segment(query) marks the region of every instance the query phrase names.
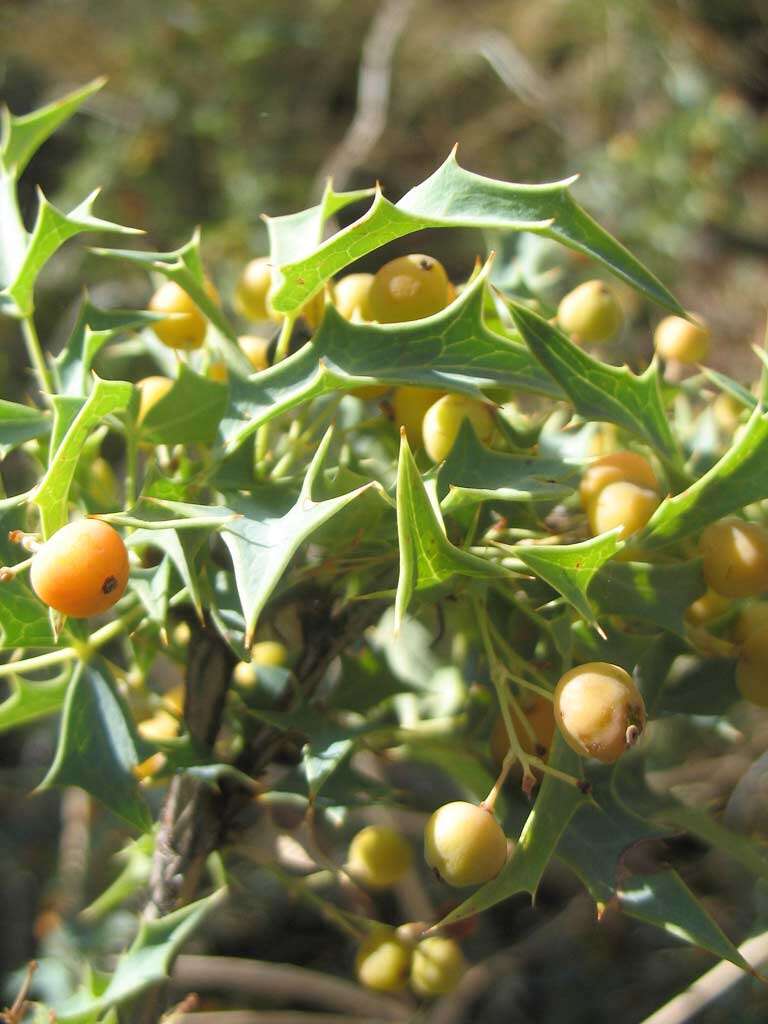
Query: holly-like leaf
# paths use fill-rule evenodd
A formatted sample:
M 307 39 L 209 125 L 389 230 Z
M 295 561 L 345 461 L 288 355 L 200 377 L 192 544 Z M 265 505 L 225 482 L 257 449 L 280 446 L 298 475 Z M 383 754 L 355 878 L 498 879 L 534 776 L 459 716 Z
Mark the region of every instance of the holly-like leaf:
M 198 928 L 206 916 L 223 901 L 226 890 L 221 889 L 158 920 L 142 920 L 137 934 L 130 947 L 119 959 L 114 973 L 95 992 L 93 986 L 87 985 L 56 1009 L 57 1024 L 84 1024 L 96 1014 L 105 1013 L 110 1007 L 118 1006 L 135 997 L 148 988 L 169 977 L 171 966 L 180 949 Z
M 574 476 L 576 469 L 552 458 L 496 452 L 483 445 L 478 439 L 468 420 L 465 420 L 447 458 L 438 471 L 438 489 L 442 512 L 449 513 L 459 508 L 489 500 L 516 502 L 535 501 L 557 501 L 569 495 L 574 488 L 564 481 Z
M 401 437 L 396 496 L 400 565 L 395 607 L 395 630 L 401 624 L 414 593 L 437 587 L 457 575 L 479 578 L 510 578 L 509 572 L 496 563 L 481 558 L 455 546 L 447 539 L 444 526 L 438 510 L 430 499 L 409 447 L 404 430 Z
M 88 391 L 91 369 L 96 355 L 105 344 L 120 333 L 141 328 L 163 318 L 159 314 L 137 310 L 103 310 L 95 306 L 86 298 L 81 305 L 75 325 L 65 346 L 54 361 L 54 368 L 57 378 L 59 394 L 85 398 Z
M 250 381 L 232 380 L 230 387 L 230 409 L 221 429 L 224 441 L 233 450 L 262 424 L 307 400 L 331 392 L 375 383 L 416 385 L 460 392 L 481 398 L 479 388 L 496 386 L 560 397 L 563 393 L 522 344 L 494 332 L 483 322 L 483 297 L 491 262 L 450 306 L 436 315 L 402 325 L 355 324 L 344 319 L 331 304 L 327 308 L 322 322 L 311 340 L 297 354 L 252 377 Z
M 377 191 L 370 209 L 357 221 L 331 237 L 308 256 L 280 266 L 281 278 L 272 297 L 273 308 L 286 312 L 299 308 L 322 286 L 323 282 L 349 264 L 388 242 L 424 228 L 471 227 L 509 231 L 531 231 L 554 239 L 569 247 L 598 259 L 614 273 L 660 304 L 683 316 L 680 306 L 659 281 L 622 246 L 594 222 L 572 198 L 567 190 L 574 179 L 543 185 L 519 185 L 490 179 L 467 171 L 459 166 L 454 150 L 440 168 L 421 184 L 412 189 L 395 205 Z
M 79 786 L 104 803 L 110 810 L 136 828 L 146 832 L 152 826 L 152 818 L 139 790 L 133 770 L 145 757 L 147 753 L 116 693 L 113 683 L 102 663 L 92 662 L 78 667 L 67 693 L 56 755 L 53 764 L 39 788 L 70 785 Z
M 68 214 L 63 213 L 50 203 L 43 194 L 39 191 L 39 206 L 35 224 L 23 258 L 12 280 L 4 290 L 15 305 L 19 316 L 30 316 L 34 309 L 34 286 L 40 271 L 64 242 L 80 233 L 98 231 L 122 234 L 137 234 L 141 231 L 93 217 L 92 207 L 98 195 L 97 189 Z
M 47 472 L 34 492 L 33 499 L 39 507 L 44 536 L 48 537 L 66 523 L 68 498 L 70 488 L 82 449 L 92 429 L 107 415 L 126 408 L 132 395 L 132 386 L 126 382 L 106 381 L 96 378 L 92 392 L 70 423 L 50 462 Z
M 17 675 L 10 678 L 11 694 L 0 705 L 0 733 L 8 731 L 59 711 L 64 703 L 69 683 L 69 672 L 59 679 L 43 682 L 28 682 Z
M 559 592 L 576 610 L 581 616 L 591 623 L 596 621 L 595 614 L 588 598 L 589 589 L 597 573 L 616 553 L 623 544 L 615 530 L 583 542 L 569 545 L 518 545 L 512 549 L 517 557 L 538 576 Z
M 681 455 L 671 430 L 668 416 L 663 403 L 657 364 L 653 362 L 642 375 L 635 375 L 626 367 L 615 367 L 597 360 L 572 342 L 562 331 L 528 308 L 517 303 L 511 303 L 510 307 L 515 324 L 532 352 L 568 396 L 579 414 L 588 419 L 615 423 L 651 446 L 677 477 L 682 473 Z
M 452 911 L 439 923 L 441 927 L 481 912 L 520 892 L 535 894 L 544 872 L 571 818 L 586 799 L 577 788 L 546 774 L 535 802 L 509 860 L 498 876 L 484 885 Z M 575 775 L 579 774 L 579 760 L 557 734 L 548 761 L 553 767 Z
M 366 189 L 336 194 L 330 181 L 326 185 L 321 201 L 317 206 L 292 214 L 276 217 L 263 216 L 267 226 L 270 243 L 270 257 L 274 267 L 296 261 L 309 255 L 322 241 L 323 229 L 327 220 L 352 203 L 374 196 L 376 189 Z
M 700 530 L 710 523 L 749 504 L 768 498 L 768 414 L 756 408 L 739 439 L 713 467 L 685 490 L 666 499 L 657 509 L 638 539 L 643 548 L 658 550 Z
M 690 605 L 706 591 L 699 559 L 683 563 L 667 564 L 653 564 L 637 562 L 609 562 L 597 573 L 590 586 L 588 597 L 600 613 L 608 615 L 618 613 L 627 618 L 637 618 L 652 623 L 680 636 L 685 636 L 684 614 Z
M 260 613 L 300 545 L 320 526 L 366 491 L 379 486 L 374 483 L 368 483 L 345 494 L 323 501 L 313 501 L 312 493 L 331 441 L 332 430 L 328 430 L 308 468 L 298 499 L 287 509 L 283 501 L 276 503 L 274 494 L 267 488 L 263 494 L 255 493 L 249 497 L 231 496 L 228 500 L 230 509 L 241 517 L 223 526 L 221 536 L 232 557 L 237 588 L 246 622 L 246 646 L 251 644 Z
M 179 369 L 179 375 L 168 392 L 148 411 L 141 424 L 142 437 L 156 444 L 179 444 L 195 442 L 210 443 L 216 438 L 219 424 L 227 405 L 227 385 L 213 381 L 192 371 L 183 362 Z
M 21 574 L 11 580 L 0 582 L 0 649 L 23 647 L 53 647 L 56 642 L 52 631 L 47 609 L 33 593 L 26 580 Z M 12 565 L 22 561 L 25 556 L 23 551 L 8 540 L 10 531 L 25 528 L 25 515 L 20 507 L 0 507 L 0 564 Z
M 38 409 L 4 400 L 0 400 L 0 459 L 4 458 L 10 451 L 27 441 L 35 438 L 42 437 L 49 433 L 51 428 L 51 420 L 49 414 Z

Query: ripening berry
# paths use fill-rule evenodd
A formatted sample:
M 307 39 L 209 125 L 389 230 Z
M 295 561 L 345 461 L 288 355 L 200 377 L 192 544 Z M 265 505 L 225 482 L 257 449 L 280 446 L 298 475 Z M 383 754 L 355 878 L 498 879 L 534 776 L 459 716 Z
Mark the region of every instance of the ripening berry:
M 694 625 L 703 625 L 723 615 L 731 606 L 730 600 L 721 596 L 709 587 L 706 592 L 689 606 L 685 614 L 686 620 Z
M 712 410 L 716 420 L 721 429 L 727 432 L 733 432 L 737 429 L 746 410 L 746 406 L 740 401 L 728 392 L 722 391 L 714 400 L 712 404 Z
M 392 260 L 379 269 L 371 282 L 369 294 L 370 311 L 374 320 L 385 324 L 412 321 L 430 316 L 445 308 L 448 302 L 448 278 L 441 263 L 427 255 L 413 254 Z
M 373 281 L 373 275 L 368 273 L 352 273 L 341 278 L 335 282 L 333 292 L 335 305 L 341 315 L 348 320 L 358 319 L 362 321 L 370 321 L 374 319 L 371 309 L 369 299 L 370 288 Z
M 347 869 L 361 883 L 372 888 L 385 888 L 398 882 L 409 871 L 412 861 L 412 848 L 401 834 L 388 827 L 371 825 L 364 828 L 354 836 L 350 844 L 347 861 Z
M 580 755 L 595 758 L 605 763 L 612 763 L 637 742 L 645 726 L 646 716 L 644 701 L 631 676 L 622 667 L 602 662 L 591 662 L 573 668 L 564 674 L 556 686 L 554 697 L 554 713 L 557 724 L 568 745 Z
M 454 939 L 438 936 L 429 936 L 418 943 L 413 953 L 410 977 L 410 984 L 415 993 L 424 998 L 432 998 L 449 993 L 455 989 L 465 970 L 466 964 L 460 947 Z
M 743 608 L 732 629 L 732 634 L 734 642 L 741 644 L 745 643 L 749 637 L 758 632 L 768 632 L 768 601 L 757 601 Z
M 602 456 L 589 464 L 582 475 L 579 491 L 582 506 L 587 509 L 603 488 L 612 483 L 619 482 L 628 482 L 652 490 L 658 490 L 658 481 L 651 465 L 645 457 L 632 451 L 616 451 Z
M 189 294 L 174 281 L 165 281 L 153 295 L 148 303 L 151 311 L 179 315 L 155 322 L 152 327 L 159 340 L 169 347 L 182 350 L 192 350 L 201 347 L 205 339 L 208 322 L 205 316 Z M 214 303 L 219 301 L 218 293 L 210 281 L 206 280 L 204 284 L 204 291 Z
M 560 302 L 557 313 L 557 321 L 562 330 L 572 336 L 574 340 L 580 343 L 602 343 L 610 341 L 618 335 L 622 328 L 624 319 L 622 310 L 615 295 L 605 283 L 599 280 L 590 280 L 580 285 L 567 294 Z
M 745 521 L 733 516 L 729 516 L 707 526 L 702 533 L 699 544 L 703 573 L 707 584 L 720 595 L 727 597 L 742 597 L 757 596 L 768 588 L 768 531 L 761 525 Z
M 269 358 L 268 354 L 270 343 L 270 339 L 250 334 L 248 335 L 242 335 L 238 337 L 238 344 L 246 358 L 256 371 L 260 371 L 266 369 L 269 365 Z
M 427 410 L 445 393 L 436 389 L 404 386 L 395 390 L 392 401 L 395 425 L 399 430 L 401 426 L 405 428 L 406 436 L 411 449 L 415 450 L 422 445 L 422 424 Z
M 238 312 L 248 319 L 254 321 L 263 321 L 274 318 L 267 302 L 268 296 L 272 281 L 272 273 L 270 260 L 266 257 L 259 257 L 248 262 L 242 272 L 237 284 L 235 294 L 235 306 Z
M 551 747 L 555 730 L 555 722 L 552 701 L 540 695 L 534 695 L 525 703 L 521 704 L 523 713 L 536 738 L 532 739 L 520 718 L 515 707 L 510 708 L 518 739 L 523 750 L 527 754 L 545 757 Z M 509 739 L 503 716 L 499 715 L 492 729 L 490 740 L 491 757 L 496 765 L 501 765 L 509 749 Z
M 108 524 L 96 519 L 80 519 L 72 522 L 60 529 L 38 549 L 32 560 L 30 578 L 35 593 L 47 605 L 68 616 L 82 618 L 100 614 L 112 607 L 124 593 L 128 581 L 129 567 L 128 553 L 120 534 Z
M 266 640 L 254 643 L 251 648 L 251 662 L 238 662 L 233 671 L 233 679 L 235 683 L 244 688 L 250 688 L 258 684 L 259 668 L 278 668 L 287 666 L 289 655 L 285 645 L 277 641 Z
M 768 707 L 768 628 L 763 627 L 749 634 L 740 649 L 735 674 L 736 683 L 740 693 L 743 698 L 760 707 Z
M 442 397 L 429 407 L 424 416 L 422 427 L 422 437 L 425 450 L 434 463 L 443 461 L 451 451 L 464 420 L 469 420 L 479 440 L 483 443 L 489 443 L 494 433 L 495 425 L 494 415 L 487 404 L 463 395 L 451 394 Z
M 660 503 L 660 499 L 656 491 L 625 481 L 617 481 L 604 487 L 588 507 L 587 514 L 592 534 L 595 536 L 621 526 L 619 538 L 624 539 L 642 529 L 647 523 Z
M 229 373 L 227 365 L 223 360 L 214 360 L 209 365 L 207 371 L 207 376 L 209 379 L 219 383 L 227 383 L 229 378 Z
M 356 972 L 359 982 L 366 987 L 376 991 L 391 992 L 402 991 L 406 986 L 411 968 L 412 951 L 408 944 L 399 939 L 394 930 L 384 925 L 374 929 L 361 944 L 356 955 Z
M 495 877 L 505 864 L 507 857 L 507 839 L 493 814 L 483 806 L 456 800 L 442 806 L 428 820 L 425 830 L 425 858 L 428 865 L 433 868 L 447 884 L 458 887 L 479 885 Z
M 151 376 L 141 380 L 135 385 L 139 392 L 139 407 L 137 419 L 138 424 L 143 422 L 150 410 L 168 394 L 174 383 L 172 379 L 161 376 Z
M 702 321 L 693 322 L 677 316 L 668 316 L 658 324 L 654 333 L 654 343 L 656 351 L 662 358 L 686 364 L 697 364 L 707 357 L 710 344 L 710 331 Z

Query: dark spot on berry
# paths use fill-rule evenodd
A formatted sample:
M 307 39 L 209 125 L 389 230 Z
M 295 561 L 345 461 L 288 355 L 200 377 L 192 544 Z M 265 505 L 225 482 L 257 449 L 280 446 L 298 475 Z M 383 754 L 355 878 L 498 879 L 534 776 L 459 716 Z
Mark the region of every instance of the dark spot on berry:
M 419 262 L 420 268 L 425 271 L 429 271 L 433 268 L 434 264 L 432 260 L 426 258 L 422 258 Z
M 535 744 L 535 752 L 538 757 L 543 758 L 547 755 L 547 747 L 540 743 Z
M 118 579 L 114 576 L 108 576 L 104 581 L 101 588 L 103 593 L 107 595 L 114 591 L 118 584 Z

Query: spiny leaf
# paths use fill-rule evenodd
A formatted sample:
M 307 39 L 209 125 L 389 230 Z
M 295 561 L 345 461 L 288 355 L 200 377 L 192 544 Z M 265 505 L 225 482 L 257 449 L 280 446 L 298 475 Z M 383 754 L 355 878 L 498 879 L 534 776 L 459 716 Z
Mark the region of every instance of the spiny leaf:
M 510 303 L 511 312 L 516 325 L 531 351 L 570 398 L 576 411 L 585 418 L 616 423 L 651 446 L 677 477 L 682 474 L 681 455 L 672 433 L 662 399 L 657 365 L 654 361 L 642 375 L 637 376 L 626 367 L 614 367 L 595 359 L 576 345 L 562 332 L 530 309 L 517 303 Z
M 556 239 L 569 247 L 590 255 L 604 263 L 609 269 L 651 298 L 679 314 L 684 312 L 663 285 L 582 210 L 569 195 L 568 188 L 574 179 L 545 185 L 518 185 L 494 180 L 466 171 L 458 165 L 454 150 L 440 168 L 428 179 L 408 192 L 397 204 L 392 204 L 378 191 L 370 208 L 361 218 L 320 245 L 311 255 L 280 266 L 281 279 L 271 299 L 276 310 L 288 312 L 301 306 L 321 287 L 324 281 L 352 262 L 392 240 L 428 227 L 473 227 L 511 231 L 533 231 Z
M 0 459 L 4 458 L 10 451 L 27 441 L 39 437 L 45 436 L 51 429 L 50 415 L 36 408 L 0 399 Z
M 34 493 L 33 500 L 39 506 L 44 537 L 48 537 L 67 522 L 67 507 L 69 491 L 82 448 L 91 430 L 108 414 L 124 409 L 130 400 L 133 386 L 124 382 L 97 380 L 90 395 L 70 424 L 50 463 L 47 471 Z
M 168 392 L 148 411 L 141 424 L 142 437 L 156 444 L 178 444 L 196 442 L 210 443 L 216 438 L 219 424 L 227 405 L 227 385 L 213 381 L 192 371 L 183 362 L 179 369 L 179 375 Z
M 438 511 L 430 500 L 403 431 L 401 439 L 396 498 L 400 565 L 395 607 L 395 630 L 399 628 L 414 593 L 438 586 L 456 575 L 483 578 L 510 578 L 509 572 L 497 564 L 478 557 L 455 546 L 448 540 Z
M 366 189 L 341 193 L 336 193 L 328 181 L 321 201 L 317 206 L 292 214 L 276 217 L 264 216 L 268 231 L 270 243 L 270 257 L 274 266 L 279 266 L 299 260 L 310 254 L 315 247 L 321 242 L 324 226 L 327 220 L 350 204 L 374 195 L 376 189 Z
M 30 683 L 17 676 L 10 677 L 11 693 L 0 705 L 0 734 L 59 711 L 63 705 L 69 684 L 69 675 L 55 680 Z
M 610 562 L 597 573 L 589 589 L 589 598 L 601 614 L 620 614 L 629 618 L 638 618 L 655 624 L 680 636 L 685 636 L 684 615 L 691 603 L 704 594 L 706 587 L 702 576 L 700 560 L 671 564 L 653 564 L 637 562 Z

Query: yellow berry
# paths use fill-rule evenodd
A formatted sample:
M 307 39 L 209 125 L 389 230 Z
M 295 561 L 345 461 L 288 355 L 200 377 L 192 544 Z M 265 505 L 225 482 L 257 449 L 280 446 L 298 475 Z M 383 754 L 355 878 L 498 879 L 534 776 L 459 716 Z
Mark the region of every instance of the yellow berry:
M 425 450 L 434 463 L 441 462 L 446 458 L 454 444 L 464 420 L 469 420 L 479 440 L 487 444 L 493 436 L 495 425 L 493 413 L 487 404 L 463 395 L 450 394 L 442 397 L 429 407 L 424 416 L 422 427 L 422 437 Z
M 743 698 L 760 707 L 768 707 L 768 629 L 764 626 L 748 635 L 740 650 L 735 675 L 737 686 Z
M 443 309 L 448 304 L 448 279 L 441 262 L 422 254 L 413 254 L 395 259 L 382 266 L 374 276 L 369 292 L 370 311 L 373 319 L 381 323 L 391 323 L 412 321 L 433 315 Z
M 507 857 L 507 838 L 492 813 L 483 806 L 461 801 L 456 801 L 441 806 L 428 820 L 425 830 L 425 858 L 429 866 L 434 869 L 447 884 L 458 887 L 479 885 L 496 876 L 505 864 Z
M 746 408 L 743 403 L 728 392 L 723 391 L 717 395 L 712 404 L 712 409 L 717 423 L 724 431 L 733 433 L 739 425 Z
M 262 321 L 273 318 L 267 302 L 272 280 L 272 273 L 271 264 L 268 257 L 259 257 L 248 262 L 242 272 L 236 287 L 235 298 L 235 306 L 242 315 L 253 321 Z
M 174 383 L 172 379 L 161 376 L 150 376 L 137 382 L 136 387 L 139 391 L 139 407 L 137 419 L 138 424 L 143 422 L 150 410 L 168 394 Z
M 258 667 L 282 667 L 286 665 L 288 661 L 288 652 L 284 644 L 277 641 L 266 640 L 254 643 L 251 648 L 251 662 Z
M 731 606 L 730 600 L 725 598 L 708 588 L 706 592 L 689 606 L 685 615 L 686 620 L 695 625 L 703 625 L 723 615 Z
M 84 618 L 105 612 L 117 602 L 124 592 L 128 582 L 129 570 L 128 552 L 120 534 L 108 524 L 96 519 L 80 519 L 72 522 L 60 529 L 38 549 L 32 560 L 30 578 L 35 593 L 47 605 L 68 616 L 75 618 Z
M 555 723 L 552 701 L 539 695 L 534 695 L 531 699 L 522 705 L 522 711 L 534 734 L 533 740 L 514 707 L 510 708 L 517 735 L 524 752 L 530 755 L 541 754 L 537 747 L 544 749 L 544 757 L 551 747 L 555 730 Z M 509 739 L 503 716 L 499 715 L 491 732 L 490 743 L 491 756 L 495 764 L 501 765 L 509 749 Z
M 374 929 L 360 945 L 356 958 L 356 971 L 358 980 L 366 987 L 376 991 L 391 992 L 402 991 L 406 986 L 411 966 L 412 952 L 409 946 L 397 937 L 393 929 L 383 926 Z
M 594 536 L 621 526 L 619 536 L 622 540 L 637 532 L 645 526 L 660 503 L 659 495 L 654 491 L 626 481 L 617 481 L 604 487 L 590 504 L 587 511 L 591 531 Z
M 369 296 L 373 275 L 368 273 L 353 273 L 343 277 L 334 283 L 334 302 L 340 314 L 348 320 L 358 318 L 363 321 L 369 321 L 374 319 L 369 302 Z
M 466 966 L 462 952 L 458 944 L 454 939 L 438 936 L 430 936 L 418 943 L 413 954 L 410 978 L 411 986 L 416 994 L 424 998 L 431 998 L 449 993 L 455 989 L 463 974 Z
M 443 396 L 445 392 L 435 389 L 405 386 L 396 389 L 393 396 L 394 423 L 397 428 L 404 427 L 409 445 L 414 450 L 422 445 L 422 424 L 427 411 L 437 400 Z
M 373 888 L 385 888 L 398 882 L 408 871 L 412 862 L 412 848 L 401 834 L 388 827 L 371 825 L 364 828 L 354 836 L 349 848 L 347 866 L 350 873 L 363 884 Z
M 602 456 L 590 464 L 583 473 L 580 484 L 580 497 L 583 508 L 587 509 L 603 488 L 612 483 L 625 481 L 652 490 L 658 490 L 658 480 L 648 460 L 640 454 L 630 451 L 616 451 Z
M 615 295 L 605 283 L 599 280 L 590 280 L 580 285 L 567 294 L 560 302 L 557 313 L 557 320 L 560 327 L 580 343 L 602 343 L 610 341 L 618 335 L 622 328 L 624 319 L 622 310 Z
M 729 516 L 709 525 L 702 533 L 699 544 L 704 577 L 709 586 L 720 595 L 727 597 L 742 597 L 757 596 L 768 588 L 768 531 L 761 525 L 745 521 L 733 516 Z
M 757 632 L 768 631 L 768 601 L 758 601 L 743 608 L 732 630 L 734 641 L 739 644 L 745 643 L 750 636 Z
M 199 348 L 203 344 L 207 330 L 207 319 L 189 294 L 174 281 L 165 281 L 153 295 L 148 303 L 151 311 L 177 315 L 171 318 L 158 321 L 153 324 L 153 329 L 160 341 L 167 346 L 175 349 L 188 350 Z M 218 302 L 218 294 L 211 282 L 206 280 L 204 284 L 205 291 L 212 301 Z
M 269 365 L 269 359 L 268 354 L 270 343 L 270 339 L 250 334 L 248 335 L 242 335 L 238 337 L 238 343 L 243 353 L 255 370 L 260 371 L 266 369 Z
M 214 360 L 209 365 L 207 371 L 208 378 L 216 382 L 223 383 L 227 383 L 229 376 L 228 368 L 225 362 L 221 360 Z
M 554 697 L 554 713 L 557 724 L 568 745 L 579 754 L 597 759 L 605 763 L 612 763 L 637 741 L 645 726 L 646 716 L 644 701 L 633 680 L 625 670 L 618 666 L 602 662 L 591 662 L 573 668 L 564 674 L 556 686 Z
M 654 343 L 657 353 L 665 359 L 674 360 L 686 364 L 697 364 L 707 357 L 710 344 L 710 331 L 700 319 L 695 323 L 677 316 L 668 316 L 657 325 L 654 335 Z

